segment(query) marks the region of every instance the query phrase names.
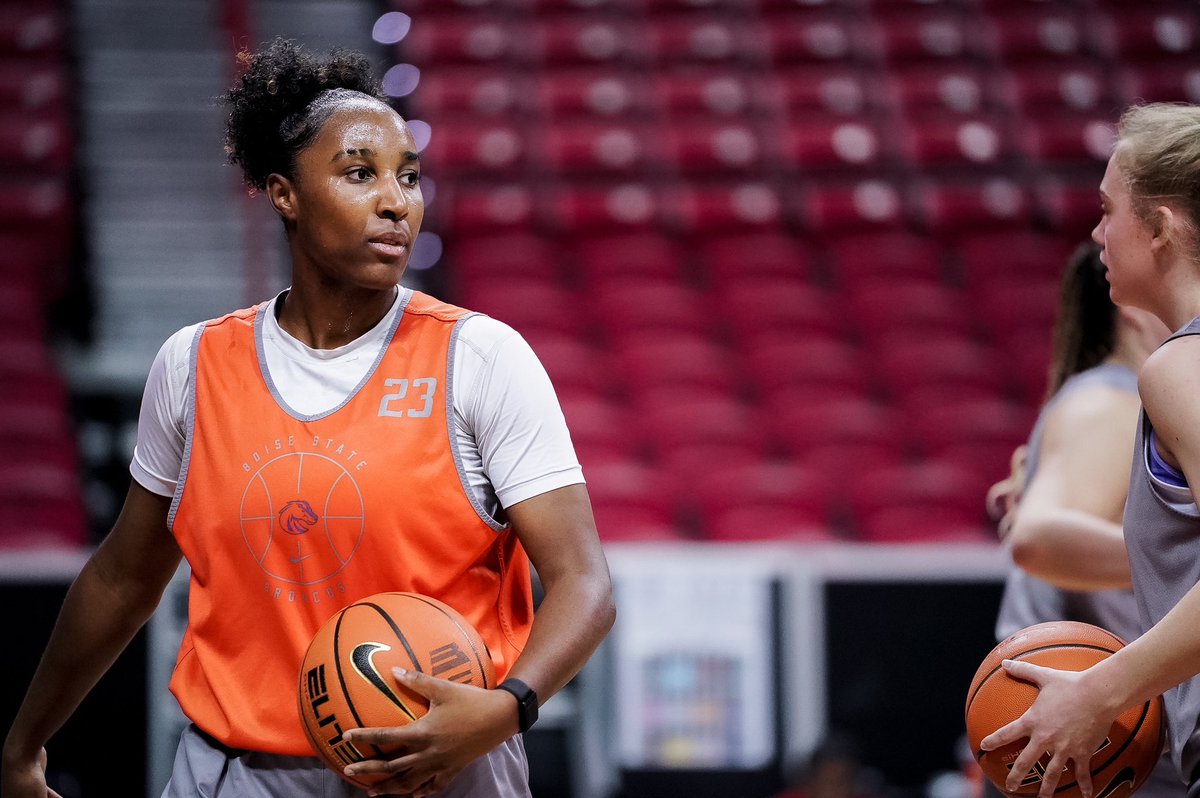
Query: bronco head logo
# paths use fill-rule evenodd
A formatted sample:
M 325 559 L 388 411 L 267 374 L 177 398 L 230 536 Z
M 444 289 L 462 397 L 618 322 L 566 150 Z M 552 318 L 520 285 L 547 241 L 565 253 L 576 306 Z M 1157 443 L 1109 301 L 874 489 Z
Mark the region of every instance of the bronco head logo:
M 293 500 L 286 503 L 277 514 L 280 526 L 288 535 L 301 535 L 305 533 L 318 521 L 318 517 L 306 500 Z

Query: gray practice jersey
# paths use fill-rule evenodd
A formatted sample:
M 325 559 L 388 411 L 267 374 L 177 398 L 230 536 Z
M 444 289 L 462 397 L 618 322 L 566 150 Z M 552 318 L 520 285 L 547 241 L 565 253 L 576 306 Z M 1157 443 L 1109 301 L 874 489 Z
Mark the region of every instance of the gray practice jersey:
M 1020 629 L 1042 622 L 1057 620 L 1075 620 L 1099 626 L 1128 641 L 1140 635 L 1142 629 L 1135 599 L 1130 590 L 1080 591 L 1061 590 L 1014 566 L 1007 577 L 996 628 L 997 640 L 1002 640 Z M 1042 433 L 1051 409 L 1065 397 L 1076 391 L 1102 387 L 1137 393 L 1137 374 L 1127 367 L 1116 364 L 1102 364 L 1075 375 L 1068 379 L 1041 411 L 1029 438 L 1026 466 L 1026 482 L 1031 481 L 1038 468 Z
M 1104 628 L 1127 641 L 1135 640 L 1144 629 L 1134 593 L 1129 590 L 1073 591 L 1060 589 L 1013 566 L 1007 577 L 996 627 L 998 641 L 1027 626 L 1052 620 L 1070 620 L 1088 623 Z M 1070 377 L 1041 412 L 1030 435 L 1026 466 L 1026 481 L 1031 480 L 1037 469 L 1043 428 L 1052 407 L 1070 392 L 1102 386 L 1137 394 L 1137 374 L 1127 367 L 1115 364 L 1103 364 Z M 1185 792 L 1184 785 L 1172 763 L 1165 756 L 1150 778 L 1138 791 L 1139 798 L 1181 798 Z
M 1134 588 L 1144 626 L 1148 628 L 1163 618 L 1200 580 L 1200 516 L 1190 489 L 1172 485 L 1157 478 L 1150 471 L 1150 422 L 1143 412 L 1137 435 L 1134 461 L 1124 520 L 1126 543 L 1129 550 Z M 1200 758 L 1200 677 L 1194 677 L 1165 693 L 1171 756 L 1189 784 L 1200 777 L 1196 771 Z M 1169 339 L 1200 333 L 1199 318 L 1193 320 Z

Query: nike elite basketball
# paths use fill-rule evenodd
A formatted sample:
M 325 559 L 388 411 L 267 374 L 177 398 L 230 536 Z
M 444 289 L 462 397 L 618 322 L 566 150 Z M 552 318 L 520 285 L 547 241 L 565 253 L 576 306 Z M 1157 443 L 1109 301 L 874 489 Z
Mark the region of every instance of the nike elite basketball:
M 342 732 L 355 728 L 403 726 L 421 717 L 428 711 L 427 699 L 398 685 L 392 674 L 393 666 L 483 688 L 492 688 L 495 682 L 494 667 L 487 648 L 476 630 L 458 612 L 440 601 L 414 593 L 389 592 L 370 596 L 340 610 L 317 631 L 303 660 L 299 684 L 299 710 L 306 733 L 316 754 L 339 776 L 348 764 L 366 759 L 386 758 L 390 753 L 372 745 L 357 746 L 342 738 Z M 345 779 L 365 788 L 370 783 Z
M 1009 677 L 1000 664 L 1005 659 L 1021 660 L 1061 670 L 1081 671 L 1111 655 L 1125 645 L 1121 639 L 1099 627 L 1080 622 L 1060 621 L 1038 624 L 1019 631 L 997 645 L 982 662 L 969 688 L 966 705 L 966 724 L 969 744 L 986 777 L 1003 791 L 1012 764 L 1026 743 L 1025 739 L 990 752 L 980 751 L 981 739 L 1024 714 L 1039 692 L 1035 685 Z M 1114 722 L 1105 741 L 1092 757 L 1090 767 L 1095 798 L 1126 798 L 1144 782 L 1158 762 L 1163 743 L 1164 721 L 1162 701 L 1160 697 L 1126 710 Z M 1022 781 L 1017 795 L 1037 795 L 1049 757 L 1044 754 Z M 1056 788 L 1056 798 L 1081 798 L 1074 776 L 1074 763 L 1069 763 Z

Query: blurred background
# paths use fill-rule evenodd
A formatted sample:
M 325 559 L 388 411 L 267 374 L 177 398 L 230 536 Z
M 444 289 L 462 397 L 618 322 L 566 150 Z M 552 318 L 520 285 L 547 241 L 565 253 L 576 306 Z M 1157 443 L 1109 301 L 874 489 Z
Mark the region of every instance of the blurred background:
M 0 5 L 0 545 L 0 597 L 18 631 L 4 643 L 0 720 L 7 729 L 71 577 L 111 524 L 125 491 L 143 380 L 159 344 L 179 327 L 267 298 L 287 285 L 282 233 L 264 198 L 249 197 L 223 155 L 220 95 L 235 75 L 234 53 L 283 34 L 319 51 L 341 45 L 366 52 L 421 145 L 428 214 L 405 282 L 512 324 L 529 340 L 553 377 L 583 466 L 617 584 L 621 620 L 601 652 L 527 737 L 535 796 L 896 796 L 975 797 L 979 782 L 960 743 L 962 701 L 974 668 L 989 648 L 1006 558 L 984 513 L 984 494 L 1026 435 L 1043 396 L 1059 270 L 1098 219 L 1097 189 L 1120 110 L 1138 100 L 1200 101 L 1200 6 L 1180 0 L 104 0 L 4 0 Z M 158 794 L 178 734 L 177 708 L 162 688 L 186 610 L 180 580 L 158 615 L 51 746 L 51 770 L 64 797 Z

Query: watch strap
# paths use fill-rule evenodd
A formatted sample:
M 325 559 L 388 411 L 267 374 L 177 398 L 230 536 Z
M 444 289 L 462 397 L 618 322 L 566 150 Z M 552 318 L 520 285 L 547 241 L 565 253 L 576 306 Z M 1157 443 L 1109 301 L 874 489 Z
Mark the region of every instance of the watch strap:
M 539 707 L 537 695 L 529 686 L 519 679 L 509 678 L 497 685 L 497 689 L 505 690 L 514 696 L 517 700 L 519 727 L 519 731 L 523 733 L 529 730 L 537 720 Z

